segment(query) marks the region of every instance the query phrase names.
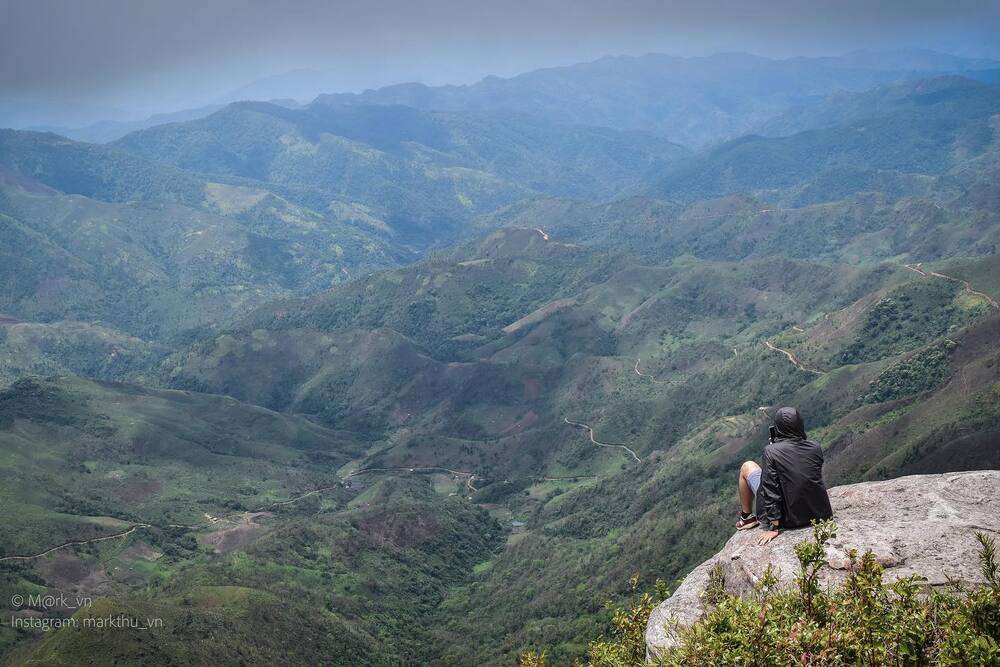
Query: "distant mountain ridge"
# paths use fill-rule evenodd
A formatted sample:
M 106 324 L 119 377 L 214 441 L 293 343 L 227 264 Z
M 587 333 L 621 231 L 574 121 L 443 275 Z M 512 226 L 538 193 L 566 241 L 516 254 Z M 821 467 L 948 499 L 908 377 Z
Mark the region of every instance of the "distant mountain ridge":
M 840 57 L 772 59 L 740 53 L 688 58 L 658 54 L 639 56 L 609 56 L 591 62 L 532 71 L 510 78 L 488 77 L 473 85 L 431 87 L 412 82 L 353 94 L 322 95 L 318 99 L 337 104 L 403 104 L 427 110 L 512 112 L 560 119 L 564 122 L 650 132 L 687 146 L 698 147 L 745 134 L 793 105 L 840 90 L 858 91 L 880 84 L 944 73 L 996 68 L 996 61 L 966 59 L 928 51 L 902 51 L 886 54 L 859 52 Z
M 80 127 L 48 126 L 32 126 L 23 128 L 28 131 L 51 132 L 78 141 L 92 143 L 107 143 L 121 138 L 129 133 L 165 124 L 199 119 L 209 115 L 224 107 L 228 102 L 188 109 L 154 114 L 140 120 L 124 121 L 106 120 Z M 299 104 L 291 99 L 269 99 L 270 103 L 295 109 Z
M 771 59 L 744 53 L 721 53 L 710 56 L 684 57 L 656 53 L 639 56 L 608 56 L 589 62 L 533 70 L 508 78 L 489 76 L 474 84 L 431 86 L 411 81 L 356 93 L 338 93 L 341 77 L 332 72 L 315 69 L 299 69 L 258 79 L 224 94 L 210 103 L 189 109 L 154 114 L 145 119 L 132 121 L 104 120 L 77 127 L 66 125 L 25 126 L 28 130 L 51 131 L 76 140 L 103 143 L 121 138 L 127 133 L 167 123 L 201 118 L 233 101 L 266 101 L 294 108 L 320 96 L 341 103 L 403 104 L 431 111 L 515 110 L 551 118 L 558 116 L 575 123 L 654 132 L 675 141 L 696 147 L 750 131 L 763 119 L 796 100 L 832 93 L 839 89 L 857 90 L 881 83 L 945 73 L 959 73 L 997 83 L 1000 60 L 968 58 L 922 49 L 903 49 L 892 51 L 857 51 L 838 56 Z M 635 86 L 658 83 L 676 86 L 644 99 L 632 97 Z M 742 98 L 753 92 L 773 99 L 763 107 L 748 106 Z M 604 91 L 617 75 L 627 85 L 614 92 L 619 99 L 610 99 Z M 671 127 L 681 115 L 697 111 L 703 117 L 691 119 L 680 127 Z M 525 94 L 517 110 L 502 98 Z M 699 78 L 708 74 L 723 77 L 708 87 Z M 724 67 L 742 70 L 738 76 L 725 77 Z M 684 95 L 676 101 L 677 86 L 683 86 Z M 597 100 L 587 90 L 597 91 L 598 105 L 587 108 Z

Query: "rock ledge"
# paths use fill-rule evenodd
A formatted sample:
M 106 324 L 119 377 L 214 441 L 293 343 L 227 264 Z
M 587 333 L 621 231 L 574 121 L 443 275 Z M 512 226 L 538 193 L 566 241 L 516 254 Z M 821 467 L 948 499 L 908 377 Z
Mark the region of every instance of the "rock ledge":
M 976 530 L 1000 537 L 1000 471 L 989 470 L 931 475 L 916 475 L 878 482 L 860 483 L 832 488 L 829 492 L 839 533 L 828 545 L 827 553 L 831 567 L 822 570 L 823 585 L 843 580 L 851 547 L 862 553 L 870 549 L 884 567 L 887 581 L 918 574 L 933 586 L 946 584 L 949 577 L 971 583 L 981 583 Z M 812 537 L 810 528 L 786 532 L 764 547 L 754 545 L 759 529 L 735 533 L 719 553 L 693 570 L 669 599 L 658 606 L 651 615 L 646 630 L 647 654 L 651 657 L 676 644 L 676 625 L 688 625 L 699 619 L 705 610 L 701 599 L 712 567 L 722 565 L 728 592 L 738 595 L 749 592 L 769 564 L 774 567 L 782 584 L 791 583 L 799 569 L 793 546 Z

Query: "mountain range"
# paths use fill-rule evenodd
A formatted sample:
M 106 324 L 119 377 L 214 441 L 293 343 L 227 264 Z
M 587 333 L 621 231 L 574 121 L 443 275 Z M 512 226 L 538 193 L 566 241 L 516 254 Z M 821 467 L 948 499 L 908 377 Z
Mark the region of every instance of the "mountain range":
M 1000 88 L 983 74 L 996 64 L 909 52 L 777 61 L 747 56 L 611 58 L 465 86 L 399 86 L 357 94 L 330 94 L 301 105 L 238 101 L 199 117 L 146 127 L 101 145 L 32 131 L 0 130 L 0 460 L 9 519 L 0 532 L 0 589 L 93 594 L 96 604 L 79 615 L 123 613 L 163 620 L 170 630 L 101 641 L 68 627 L 45 633 L 0 627 L 0 646 L 9 662 L 271 662 L 290 659 L 335 664 L 510 664 L 525 647 L 545 648 L 553 664 L 572 664 L 608 626 L 603 602 L 628 596 L 628 579 L 676 581 L 724 543 L 733 519 L 735 470 L 760 453 L 774 409 L 795 404 L 825 452 L 830 485 L 906 474 L 1000 467 L 1000 178 Z

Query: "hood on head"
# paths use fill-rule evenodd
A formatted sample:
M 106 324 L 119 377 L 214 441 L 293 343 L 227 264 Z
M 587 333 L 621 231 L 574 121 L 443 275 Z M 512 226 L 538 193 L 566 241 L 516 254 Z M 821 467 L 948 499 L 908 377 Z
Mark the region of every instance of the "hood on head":
M 775 413 L 774 420 L 774 426 L 779 436 L 785 438 L 795 438 L 806 439 L 806 434 L 802 418 L 797 409 L 790 407 L 782 407 Z

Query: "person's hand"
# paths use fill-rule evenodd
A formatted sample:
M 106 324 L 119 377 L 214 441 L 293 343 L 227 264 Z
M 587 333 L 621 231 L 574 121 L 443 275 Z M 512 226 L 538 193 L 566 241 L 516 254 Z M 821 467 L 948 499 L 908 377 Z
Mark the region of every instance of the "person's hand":
M 780 534 L 780 531 L 776 530 L 772 530 L 766 532 L 759 537 L 757 541 L 757 545 L 760 546 L 766 545 Z

